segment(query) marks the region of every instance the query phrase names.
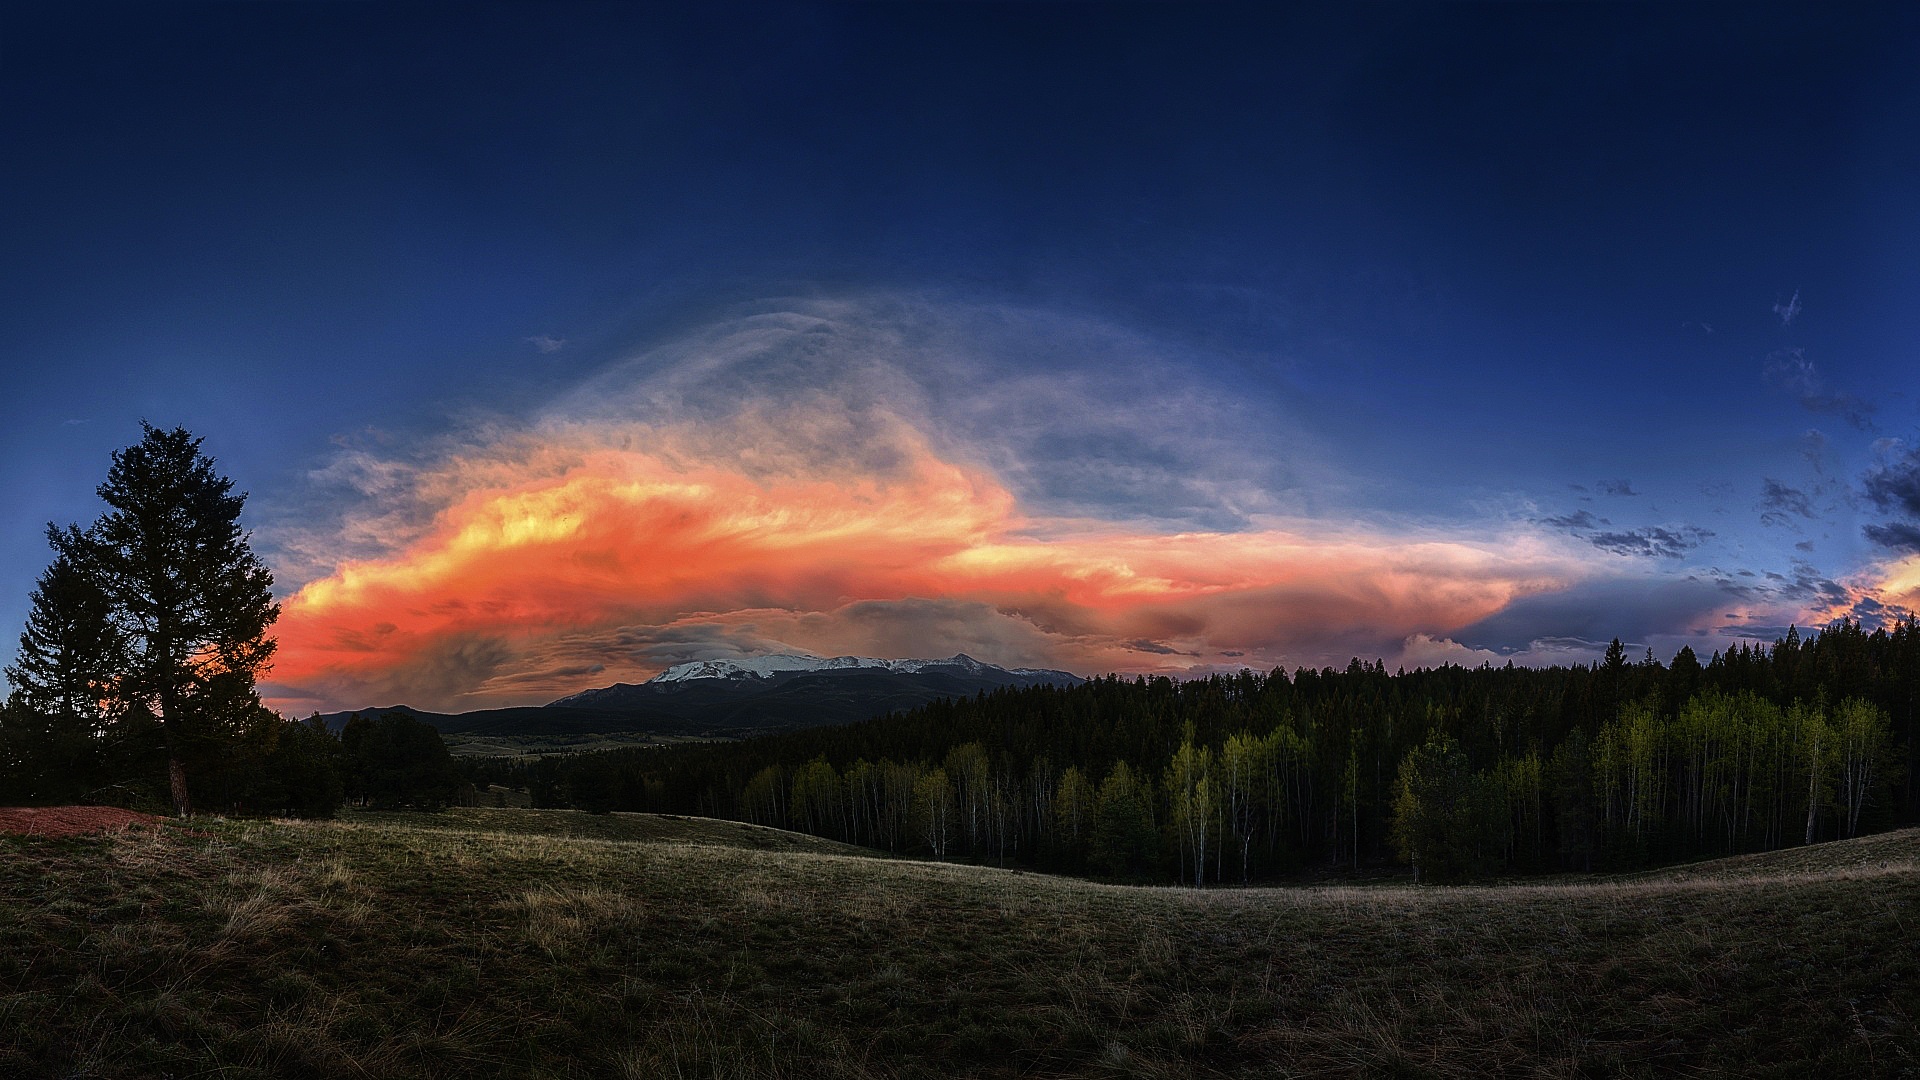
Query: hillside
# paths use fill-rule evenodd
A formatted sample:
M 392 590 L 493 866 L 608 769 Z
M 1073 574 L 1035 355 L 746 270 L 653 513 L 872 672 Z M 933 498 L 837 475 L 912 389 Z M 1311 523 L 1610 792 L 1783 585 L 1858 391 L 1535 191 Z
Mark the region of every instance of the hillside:
M 523 1076 L 1551 1075 L 1680 1072 L 1729 1075 L 1904 1075 L 1920 1067 L 1920 831 L 1621 878 L 1453 890 L 1388 886 L 1197 891 L 1111 886 L 983 868 L 874 858 L 832 843 L 724 821 L 474 809 L 439 816 L 353 815 L 338 823 L 198 822 L 84 839 L 0 838 L 0 1075 Z

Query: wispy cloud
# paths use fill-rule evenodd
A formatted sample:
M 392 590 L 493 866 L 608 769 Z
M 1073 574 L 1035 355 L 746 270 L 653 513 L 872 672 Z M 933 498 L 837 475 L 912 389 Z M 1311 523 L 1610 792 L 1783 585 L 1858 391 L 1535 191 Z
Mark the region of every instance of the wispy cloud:
M 1534 519 L 1537 523 L 1553 528 L 1576 533 L 1612 524 L 1609 519 L 1596 516 L 1587 510 L 1580 510 L 1570 514 L 1552 516 Z
M 1791 348 L 1776 351 L 1769 355 L 1762 371 L 1769 384 L 1789 392 L 1810 412 L 1837 416 L 1858 430 L 1871 430 L 1873 405 L 1849 393 L 1830 389 L 1814 363 L 1805 356 L 1803 348 Z
M 1619 497 L 1637 496 L 1639 493 L 1633 489 L 1630 481 L 1621 479 L 1617 480 L 1603 480 L 1596 483 L 1596 489 L 1602 494 Z
M 1678 559 L 1715 535 L 1712 531 L 1688 524 L 1674 527 L 1653 526 L 1636 529 L 1596 533 L 1586 538 L 1596 547 L 1620 555 Z
M 1585 509 L 1573 513 L 1532 519 L 1536 523 L 1582 538 L 1595 547 L 1617 555 L 1658 557 L 1678 559 L 1715 535 L 1712 531 L 1692 525 L 1654 526 L 1632 529 L 1602 531 L 1602 526 L 1612 526 L 1610 519 L 1597 516 Z
M 1777 303 L 1773 305 L 1772 310 L 1781 321 L 1783 326 L 1790 326 L 1802 311 L 1800 292 L 1796 289 L 1789 300 L 1784 303 Z
M 564 348 L 568 343 L 566 339 L 544 334 L 526 337 L 524 340 L 535 347 L 541 354 L 553 354 Z
M 1829 442 L 1828 437 L 1818 429 L 1810 428 L 1801 435 L 1800 442 L 1801 454 L 1818 474 L 1824 475 L 1826 471 L 1826 459 Z
M 1769 527 L 1783 527 L 1793 525 L 1793 518 L 1813 519 L 1815 515 L 1809 494 L 1769 477 L 1763 478 L 1759 504 L 1762 524 Z

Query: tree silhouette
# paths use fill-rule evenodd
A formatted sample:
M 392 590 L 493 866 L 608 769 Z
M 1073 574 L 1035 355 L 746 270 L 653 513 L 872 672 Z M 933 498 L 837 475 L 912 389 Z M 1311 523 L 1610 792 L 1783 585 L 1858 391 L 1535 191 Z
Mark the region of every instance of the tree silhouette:
M 21 796 L 36 801 L 73 798 L 81 794 L 97 780 L 102 738 L 118 713 L 118 684 L 126 657 L 126 641 L 112 617 L 112 605 L 86 563 L 89 549 L 78 530 L 50 528 L 47 536 L 58 555 L 37 582 L 16 662 L 5 670 L 14 691 L 4 717 L 0 717 L 0 739 L 10 750 Z
M 270 661 L 276 643 L 265 633 L 279 613 L 271 595 L 271 574 L 252 552 L 239 520 L 245 498 L 200 450 L 202 440 L 182 428 L 161 430 L 143 422 L 143 441 L 113 454 L 108 476 L 96 491 L 110 508 L 87 533 L 70 532 L 71 542 L 85 555 L 77 560 L 109 603 L 111 619 L 126 645 L 120 691 L 129 706 L 144 709 L 159 720 L 167 748 L 169 787 L 176 815 L 191 815 L 187 764 L 195 745 L 215 738 L 235 717 L 260 707 L 254 681 Z

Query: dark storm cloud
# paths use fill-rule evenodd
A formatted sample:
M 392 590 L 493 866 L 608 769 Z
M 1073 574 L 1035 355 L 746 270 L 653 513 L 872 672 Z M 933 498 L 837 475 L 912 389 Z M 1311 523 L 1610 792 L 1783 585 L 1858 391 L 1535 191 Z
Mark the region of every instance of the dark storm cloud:
M 1849 393 L 1831 389 L 1812 361 L 1806 358 L 1801 348 L 1791 348 L 1777 351 L 1769 355 L 1763 370 L 1769 384 L 1794 395 L 1803 407 L 1812 412 L 1837 416 L 1856 429 L 1871 430 L 1873 405 Z
M 1459 632 L 1453 639 L 1469 647 L 1506 652 L 1521 650 L 1535 642 L 1550 639 L 1573 639 L 1583 643 L 1604 643 L 1615 637 L 1625 640 L 1644 640 L 1651 636 L 1684 633 L 1700 619 L 1717 614 L 1726 602 L 1726 594 L 1712 583 L 1692 579 L 1615 580 L 1586 583 L 1558 592 L 1520 598 L 1503 610 Z
M 1714 535 L 1712 531 L 1688 525 L 1671 528 L 1653 526 L 1637 529 L 1600 533 L 1586 537 L 1594 546 L 1624 556 L 1644 556 L 1674 559 L 1681 557 Z

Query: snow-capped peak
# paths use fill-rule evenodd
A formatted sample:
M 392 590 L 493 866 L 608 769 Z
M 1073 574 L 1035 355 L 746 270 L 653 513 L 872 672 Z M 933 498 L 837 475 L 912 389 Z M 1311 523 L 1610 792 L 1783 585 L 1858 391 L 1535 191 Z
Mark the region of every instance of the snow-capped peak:
M 698 679 L 721 678 L 768 678 L 781 673 L 832 670 L 867 669 L 901 673 L 916 673 L 931 667 L 959 667 L 970 672 L 986 671 L 989 667 L 961 653 L 947 659 L 885 659 L 851 656 L 821 657 L 798 654 L 774 654 L 735 660 L 700 660 L 674 665 L 650 679 L 649 683 L 675 683 Z

